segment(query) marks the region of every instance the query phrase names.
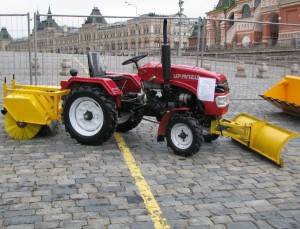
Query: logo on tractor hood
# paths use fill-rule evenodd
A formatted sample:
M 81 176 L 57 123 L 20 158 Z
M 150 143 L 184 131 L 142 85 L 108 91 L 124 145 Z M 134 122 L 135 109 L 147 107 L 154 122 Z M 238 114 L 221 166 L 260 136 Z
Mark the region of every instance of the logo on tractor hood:
M 197 79 L 202 76 L 198 75 L 184 74 L 173 74 L 173 78 L 175 79 L 179 79 L 192 80 L 199 80 Z

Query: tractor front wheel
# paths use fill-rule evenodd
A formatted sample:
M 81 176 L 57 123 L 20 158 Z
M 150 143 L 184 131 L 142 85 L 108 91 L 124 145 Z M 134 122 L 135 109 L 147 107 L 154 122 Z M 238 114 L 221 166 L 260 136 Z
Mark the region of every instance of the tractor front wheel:
M 117 115 L 115 103 L 112 98 L 106 95 L 100 88 L 93 86 L 83 86 L 72 89 L 71 93 L 67 96 L 64 102 L 63 116 L 65 125 L 66 131 L 70 133 L 71 137 L 75 138 L 79 142 L 83 144 L 92 145 L 97 145 L 101 144 L 109 139 L 112 135 L 114 133 L 117 121 Z
M 182 116 L 178 114 L 173 117 L 167 127 L 167 131 L 166 135 L 167 141 L 168 146 L 171 147 L 175 154 L 187 157 L 192 155 L 198 152 L 201 146 L 203 139 L 202 131 L 201 127 L 197 124 L 197 120 L 189 116 Z

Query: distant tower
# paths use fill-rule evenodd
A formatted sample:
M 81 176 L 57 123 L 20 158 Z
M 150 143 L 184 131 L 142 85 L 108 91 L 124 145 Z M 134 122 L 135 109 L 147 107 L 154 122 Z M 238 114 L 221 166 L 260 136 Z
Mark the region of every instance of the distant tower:
M 179 16 L 182 16 L 184 10 L 183 6 L 184 2 L 183 0 L 179 0 L 178 4 L 180 9 L 179 14 Z
M 89 17 L 87 19 L 85 22 L 85 24 L 107 24 L 106 20 L 105 19 L 102 15 L 98 7 L 94 7 L 91 13 Z M 91 15 L 95 15 L 99 17 L 95 17 L 91 16 Z
M 182 40 L 182 18 L 184 9 L 183 6 L 184 2 L 183 0 L 179 0 L 178 4 L 179 8 L 180 9 L 178 14 L 179 14 L 179 39 L 178 46 L 177 55 L 180 56 L 181 56 L 181 52 Z
M 47 18 L 48 20 L 52 20 L 52 14 L 50 6 L 49 6 L 48 11 L 47 15 L 48 14 Z
M 36 19 L 37 24 L 40 24 L 40 17 L 39 10 L 37 10 Z

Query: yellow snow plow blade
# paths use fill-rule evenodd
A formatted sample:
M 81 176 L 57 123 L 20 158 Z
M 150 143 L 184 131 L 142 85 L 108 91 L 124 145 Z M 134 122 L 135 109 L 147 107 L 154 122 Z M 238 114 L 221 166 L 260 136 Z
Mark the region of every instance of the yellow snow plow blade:
M 55 120 L 60 120 L 61 116 L 61 97 L 69 92 L 69 90 L 62 90 L 58 87 L 52 86 L 39 86 L 25 85 L 17 84 L 14 79 L 10 89 L 6 83 L 4 83 L 3 88 L 3 112 L 5 115 L 5 129 L 9 136 L 18 140 L 33 138 L 39 131 L 42 125 L 48 125 Z
M 221 120 L 213 121 L 211 127 L 211 133 L 220 135 L 230 137 L 260 154 L 274 162 L 281 167 L 283 164 L 283 160 L 281 157 L 281 152 L 286 143 L 291 139 L 299 136 L 299 134 L 282 128 L 259 119 L 250 115 L 242 113 L 238 115 L 232 120 L 223 119 Z
M 300 88 L 300 76 L 291 76 L 287 75 L 281 80 L 262 95 L 260 96 L 272 104 L 286 112 L 295 115 L 300 116 L 300 98 L 299 94 Z

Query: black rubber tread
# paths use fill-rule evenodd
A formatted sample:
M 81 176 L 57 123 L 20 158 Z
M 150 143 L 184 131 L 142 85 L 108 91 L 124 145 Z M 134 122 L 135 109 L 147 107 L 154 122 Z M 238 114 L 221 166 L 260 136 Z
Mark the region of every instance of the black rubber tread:
M 48 125 L 43 125 L 40 130 L 38 134 L 38 136 L 42 137 L 55 136 L 58 132 L 59 126 L 59 122 L 57 121 L 53 121 Z
M 207 133 L 203 134 L 203 136 L 204 142 L 208 143 L 212 143 L 210 142 L 217 140 L 219 137 L 219 135 L 215 134 L 210 134 L 211 122 L 213 120 L 210 120 L 209 123 L 209 125 L 202 125 L 204 124 L 200 122 L 199 124 L 204 128 L 208 130 Z
M 213 141 L 217 140 L 219 137 L 219 135 L 213 134 L 206 134 L 208 135 L 203 135 L 204 141 L 207 143 L 211 143 Z
M 116 131 L 124 133 L 129 131 L 133 129 L 138 126 L 141 121 L 142 121 L 143 117 L 143 113 L 141 112 L 136 112 L 125 122 L 121 124 L 117 124 Z
M 197 120 L 189 115 L 190 114 L 175 114 L 172 118 L 167 127 L 166 136 L 168 146 L 173 150 L 176 155 L 187 157 L 191 156 L 199 152 L 199 150 L 202 144 L 203 140 L 202 129 Z M 189 148 L 185 149 L 186 150 L 179 149 L 172 143 L 171 136 L 171 127 L 177 123 L 184 123 L 188 125 L 191 130 L 193 134 L 193 142 Z
M 116 105 L 113 99 L 104 91 L 100 87 L 95 86 L 83 85 L 85 86 L 80 86 L 72 88 L 72 91 L 65 97 L 63 107 L 63 118 L 66 131 L 69 133 L 71 137 L 75 139 L 79 142 L 83 144 L 90 145 L 99 145 L 108 140 L 112 135 L 115 131 L 116 126 L 117 122 L 117 116 Z M 101 107 L 103 111 L 104 117 L 104 122 L 101 130 L 96 134 L 92 136 L 83 136 L 76 132 L 73 128 L 70 122 L 69 117 L 69 110 L 72 104 L 76 99 L 82 97 L 88 97 L 92 98 L 98 102 Z

